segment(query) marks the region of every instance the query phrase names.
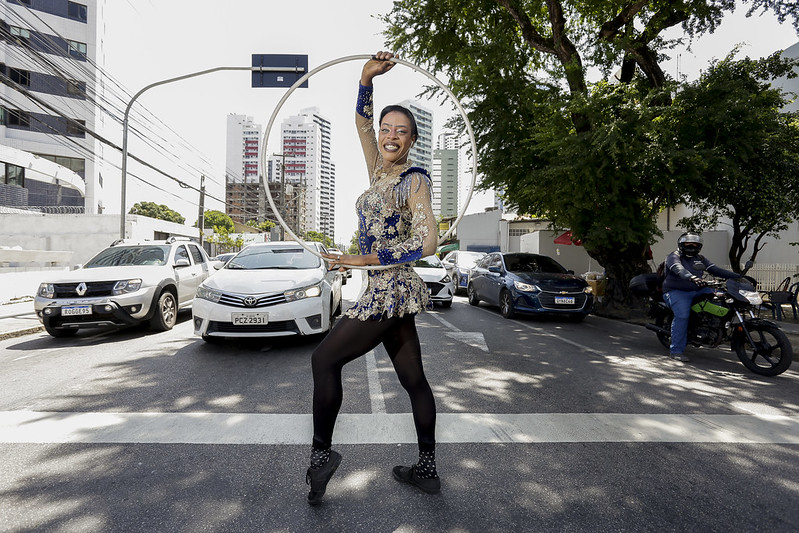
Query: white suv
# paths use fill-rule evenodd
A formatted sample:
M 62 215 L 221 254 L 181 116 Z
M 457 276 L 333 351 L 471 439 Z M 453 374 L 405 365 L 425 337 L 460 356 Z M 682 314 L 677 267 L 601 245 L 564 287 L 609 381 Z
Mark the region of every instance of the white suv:
M 175 324 L 178 309 L 191 305 L 198 287 L 210 274 L 208 256 L 198 244 L 187 240 L 179 240 L 173 237 L 164 241 L 145 241 L 141 242 L 117 241 L 96 255 L 81 268 L 40 285 L 35 298 L 34 307 L 47 332 L 54 337 L 72 336 L 81 328 L 130 325 L 148 322 L 151 328 L 162 331 L 171 329 Z

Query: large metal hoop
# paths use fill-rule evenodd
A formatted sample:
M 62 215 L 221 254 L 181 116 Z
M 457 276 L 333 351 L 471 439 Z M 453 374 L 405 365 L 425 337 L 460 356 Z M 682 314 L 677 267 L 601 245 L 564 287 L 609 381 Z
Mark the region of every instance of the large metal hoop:
M 283 219 L 276 206 L 267 182 L 264 178 L 264 171 L 267 167 L 267 146 L 270 133 L 277 116 L 285 102 L 293 92 L 312 76 L 332 66 L 345 62 L 372 59 L 373 55 L 367 54 L 341 57 L 323 64 L 305 74 L 292 85 L 277 104 L 267 124 L 261 149 L 261 161 L 262 179 L 267 199 L 274 214 L 285 231 L 305 249 L 324 260 L 322 256 L 308 245 L 292 231 Z M 467 197 L 456 219 L 444 236 L 439 240 L 439 244 L 446 241 L 452 233 L 463 216 L 471 200 L 477 177 L 477 148 L 472 126 L 465 111 L 456 97 L 446 86 L 431 73 L 423 68 L 398 58 L 391 58 L 392 62 L 403 65 L 423 74 L 438 85 L 449 97 L 457 107 L 464 121 L 471 144 L 473 164 L 472 169 L 472 179 Z M 377 270 L 395 267 L 397 265 L 371 265 L 367 266 L 341 265 L 342 267 L 367 270 Z

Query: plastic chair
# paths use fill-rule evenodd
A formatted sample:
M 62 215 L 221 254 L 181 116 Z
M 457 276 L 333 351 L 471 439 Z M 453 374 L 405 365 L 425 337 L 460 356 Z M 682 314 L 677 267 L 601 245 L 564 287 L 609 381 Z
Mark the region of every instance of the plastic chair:
M 791 278 L 787 277 L 778 285 L 777 289 L 768 293 L 772 314 L 779 322 L 783 319 L 782 309 L 782 305 L 789 304 L 792 308 L 795 320 L 797 316 L 796 290 L 799 288 L 799 283 L 795 283 L 794 285 L 790 285 Z

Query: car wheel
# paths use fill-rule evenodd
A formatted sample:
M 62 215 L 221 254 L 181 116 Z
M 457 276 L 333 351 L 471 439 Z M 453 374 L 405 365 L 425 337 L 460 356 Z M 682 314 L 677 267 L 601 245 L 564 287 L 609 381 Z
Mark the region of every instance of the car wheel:
M 457 295 L 459 291 L 459 278 L 458 274 L 454 274 L 452 277 L 452 289 L 453 295 Z
M 480 300 L 477 296 L 476 292 L 473 287 L 471 283 L 467 287 L 467 293 L 469 304 L 476 306 L 479 304 Z
M 174 296 L 170 291 L 165 291 L 158 297 L 157 306 L 153 316 L 150 320 L 150 328 L 157 331 L 166 331 L 172 329 L 176 322 L 177 314 L 177 304 Z
M 54 328 L 44 325 L 45 329 L 47 333 L 53 337 L 57 338 L 61 338 L 72 337 L 78 332 L 78 328 Z
M 503 290 L 500 296 L 500 311 L 503 317 L 507 319 L 513 318 L 515 314 L 514 306 L 511 294 L 508 290 Z

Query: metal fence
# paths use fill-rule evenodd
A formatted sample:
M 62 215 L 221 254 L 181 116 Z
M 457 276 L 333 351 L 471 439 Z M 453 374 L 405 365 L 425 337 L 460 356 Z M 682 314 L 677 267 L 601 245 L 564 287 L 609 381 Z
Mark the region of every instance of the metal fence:
M 775 290 L 780 283 L 786 278 L 791 278 L 790 284 L 799 280 L 799 264 L 755 264 L 746 274 L 754 278 L 758 281 L 757 289 L 763 292 Z M 723 268 L 727 269 L 731 269 L 731 265 L 724 265 Z

